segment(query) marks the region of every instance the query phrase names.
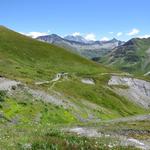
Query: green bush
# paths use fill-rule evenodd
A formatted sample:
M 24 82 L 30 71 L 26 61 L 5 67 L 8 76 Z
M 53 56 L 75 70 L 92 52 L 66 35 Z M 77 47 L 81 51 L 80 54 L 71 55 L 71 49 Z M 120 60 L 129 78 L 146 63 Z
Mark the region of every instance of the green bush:
M 3 102 L 5 100 L 6 92 L 7 91 L 0 91 L 0 102 Z

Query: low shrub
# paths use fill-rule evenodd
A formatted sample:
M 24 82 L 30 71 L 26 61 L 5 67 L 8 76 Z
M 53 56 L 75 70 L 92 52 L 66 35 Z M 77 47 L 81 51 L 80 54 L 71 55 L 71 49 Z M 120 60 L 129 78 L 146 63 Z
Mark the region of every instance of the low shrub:
M 0 102 L 3 102 L 5 100 L 6 92 L 7 91 L 0 91 Z

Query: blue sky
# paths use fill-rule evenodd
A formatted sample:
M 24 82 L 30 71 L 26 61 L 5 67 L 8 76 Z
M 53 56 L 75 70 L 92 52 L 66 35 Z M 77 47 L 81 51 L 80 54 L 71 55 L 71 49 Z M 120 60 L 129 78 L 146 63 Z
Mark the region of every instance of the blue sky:
M 75 33 L 77 35 L 81 34 L 88 39 L 98 39 L 96 40 L 105 39 L 110 39 L 114 37 L 123 40 L 127 40 L 133 37 L 146 37 L 150 35 L 150 0 L 0 0 L 0 24 L 16 30 L 16 31 L 34 35 L 39 34 L 55 33 L 62 36 Z

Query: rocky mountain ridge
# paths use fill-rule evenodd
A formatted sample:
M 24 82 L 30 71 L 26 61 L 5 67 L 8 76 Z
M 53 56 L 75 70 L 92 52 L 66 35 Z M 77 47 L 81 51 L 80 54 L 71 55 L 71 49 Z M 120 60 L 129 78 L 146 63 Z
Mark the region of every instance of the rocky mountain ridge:
M 96 58 L 97 57 L 101 57 L 109 52 L 114 48 L 123 44 L 125 43 L 114 38 L 112 40 L 108 41 L 88 41 L 81 36 L 67 36 L 63 38 L 55 34 L 50 34 L 52 35 L 42 36 L 38 37 L 37 40 L 43 41 L 49 43 L 54 44 L 61 47 L 67 48 L 67 49 L 79 54 L 82 56 L 86 57 L 90 59 Z

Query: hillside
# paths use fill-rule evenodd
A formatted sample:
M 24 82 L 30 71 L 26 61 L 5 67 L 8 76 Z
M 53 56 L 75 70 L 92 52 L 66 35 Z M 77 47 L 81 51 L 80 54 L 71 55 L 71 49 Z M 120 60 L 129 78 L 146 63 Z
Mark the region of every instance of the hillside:
M 69 133 L 64 133 L 64 128 L 68 132 L 70 127 L 79 125 L 86 126 L 90 124 L 112 119 L 117 118 L 149 113 L 149 96 L 150 83 L 139 79 L 135 79 L 127 74 L 116 70 L 108 68 L 79 56 L 64 49 L 54 45 L 38 41 L 20 34 L 11 30 L 1 26 L 0 29 L 0 128 L 2 129 L 1 134 L 0 149 L 29 149 L 42 149 L 46 148 L 53 149 L 60 148 L 61 146 L 65 149 L 68 147 L 75 147 L 78 149 L 79 147 L 92 148 L 93 142 L 97 142 L 96 138 L 91 141 L 89 138 L 83 138 Z M 108 140 L 107 138 L 105 142 L 100 140 L 99 146 L 105 146 Z M 130 80 L 129 84 L 126 84 L 125 80 Z M 138 97 L 139 98 L 135 100 L 133 96 Z M 129 96 L 125 95 L 128 91 Z M 141 88 L 138 84 L 143 85 Z M 139 97 L 143 97 L 142 101 Z M 135 84 L 134 88 L 131 86 Z M 142 92 L 137 92 L 141 90 L 142 88 Z
M 108 108 L 107 103 L 105 105 L 103 99 L 103 95 L 100 95 L 101 91 L 104 87 L 99 84 L 95 86 L 89 86 L 85 84 L 80 83 L 79 80 L 83 78 L 91 78 L 96 82 L 106 84 L 107 78 L 109 78 L 109 73 L 114 72 L 109 69 L 105 67 L 83 58 L 79 56 L 69 52 L 62 48 L 52 45 L 37 41 L 27 37 L 23 36 L 4 27 L 1 27 L 0 30 L 1 34 L 0 35 L 0 46 L 1 44 L 0 51 L 1 61 L 0 68 L 1 76 L 9 77 L 10 78 L 19 80 L 29 84 L 33 85 L 37 82 L 48 81 L 52 80 L 56 74 L 61 73 L 66 73 L 70 76 L 71 80 L 65 82 L 59 83 L 55 85 L 56 90 L 60 90 L 61 93 L 69 95 L 74 97 L 97 102 L 95 103 L 101 104 Z M 109 96 L 112 102 L 114 96 L 114 101 L 118 102 L 123 99 L 117 96 L 115 96 L 110 92 L 104 96 L 109 100 Z M 99 75 L 103 73 L 107 73 L 106 75 L 102 76 Z M 110 91 L 106 87 L 106 91 Z M 88 92 L 88 95 L 85 95 L 86 92 Z M 106 103 L 106 98 L 105 101 Z M 118 107 L 116 110 L 117 111 Z
M 25 36 L 23 36 L 4 27 L 1 27 L 0 30 L 0 51 L 1 63 L 0 68 L 1 74 L 8 75 L 16 77 L 20 77 L 32 79 L 34 80 L 39 79 L 49 79 L 57 73 L 60 72 L 66 72 L 80 74 L 94 74 L 104 72 L 108 70 L 106 68 L 96 64 L 79 56 L 66 51 L 65 49 L 59 47 L 34 40 Z
M 127 72 L 143 75 L 150 71 L 150 38 L 144 39 L 135 38 L 130 40 L 123 45 L 115 48 L 112 52 L 107 55 L 102 59 L 99 61 L 107 65 L 112 66 L 115 68 L 120 69 Z

